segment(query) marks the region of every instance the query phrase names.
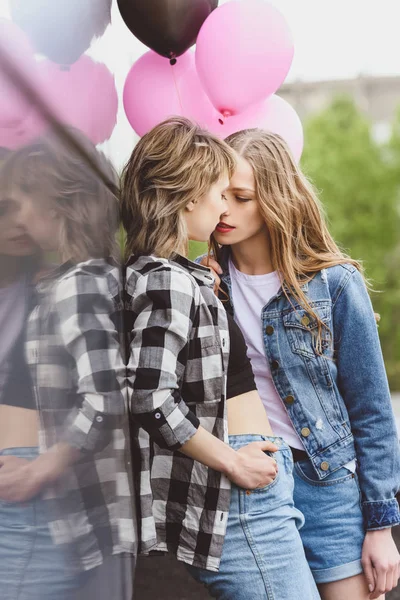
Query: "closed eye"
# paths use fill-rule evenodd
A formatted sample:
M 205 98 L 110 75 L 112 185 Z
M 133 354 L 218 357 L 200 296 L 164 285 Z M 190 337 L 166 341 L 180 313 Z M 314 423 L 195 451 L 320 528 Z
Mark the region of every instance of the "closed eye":
M 238 202 L 248 202 L 252 200 L 252 198 L 241 197 L 239 196 L 235 196 L 235 197 Z

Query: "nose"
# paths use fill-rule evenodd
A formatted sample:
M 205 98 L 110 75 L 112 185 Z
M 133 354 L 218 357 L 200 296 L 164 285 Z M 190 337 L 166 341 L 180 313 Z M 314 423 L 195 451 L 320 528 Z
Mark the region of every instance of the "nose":
M 15 215 L 15 222 L 18 228 L 22 230 L 26 231 L 26 225 L 28 221 L 28 216 L 29 212 L 27 206 L 23 203 L 18 203 L 17 208 Z
M 229 210 L 229 206 L 228 199 L 225 197 L 224 196 L 223 203 L 223 211 L 221 215 L 221 217 L 223 216 L 227 216 L 230 214 Z

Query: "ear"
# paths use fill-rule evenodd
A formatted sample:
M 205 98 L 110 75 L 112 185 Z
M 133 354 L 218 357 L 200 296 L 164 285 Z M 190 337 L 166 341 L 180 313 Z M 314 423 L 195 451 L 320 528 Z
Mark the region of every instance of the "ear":
M 192 212 L 194 209 L 197 202 L 195 201 L 191 201 L 186 205 L 185 209 L 189 212 Z

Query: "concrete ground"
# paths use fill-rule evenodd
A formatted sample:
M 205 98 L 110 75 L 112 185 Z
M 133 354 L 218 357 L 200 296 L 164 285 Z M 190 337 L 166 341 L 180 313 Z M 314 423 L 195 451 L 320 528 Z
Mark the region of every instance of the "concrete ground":
M 204 588 L 193 580 L 187 573 L 183 564 L 178 562 L 174 557 L 167 555 L 166 556 L 156 557 L 139 558 L 136 574 L 135 595 L 135 600 L 209 600 L 210 596 Z M 399 437 L 400 435 L 400 394 L 394 394 L 393 399 L 393 405 L 399 429 Z M 386 596 L 386 600 L 400 600 L 400 585 L 398 588 Z M 393 531 L 394 536 L 399 549 L 400 549 L 400 527 L 396 527 Z

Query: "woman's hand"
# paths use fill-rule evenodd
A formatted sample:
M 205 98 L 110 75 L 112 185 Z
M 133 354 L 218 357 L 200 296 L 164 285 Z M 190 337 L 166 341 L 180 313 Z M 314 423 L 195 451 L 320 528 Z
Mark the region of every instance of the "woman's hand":
M 28 501 L 40 491 L 42 485 L 37 472 L 32 467 L 33 461 L 13 456 L 0 456 L 0 500 L 7 502 L 21 502 Z
M 262 488 L 273 482 L 278 472 L 278 466 L 276 460 L 265 454 L 266 451 L 273 452 L 277 451 L 278 447 L 270 441 L 263 441 L 261 442 L 253 442 L 243 447 L 236 451 L 236 460 L 231 471 L 227 475 L 231 481 L 241 488 L 248 489 L 253 489 Z
M 387 528 L 381 530 L 371 531 L 367 531 L 363 545 L 362 556 L 362 564 L 369 588 L 370 592 L 370 599 L 373 600 L 390 591 L 396 587 L 398 582 L 399 576 L 400 556 L 391 534 L 391 528 Z
M 219 276 L 223 272 L 221 267 L 217 261 L 211 257 L 204 257 L 201 261 L 201 265 L 205 266 L 210 268 L 215 279 L 214 290 L 215 294 L 217 295 L 221 280 Z
M 66 444 L 60 443 L 55 446 L 34 460 L 29 460 L 13 456 L 0 456 L 0 500 L 8 502 L 24 502 L 29 500 L 35 496 L 45 487 L 61 477 L 65 470 L 79 458 L 80 454 L 78 450 Z

